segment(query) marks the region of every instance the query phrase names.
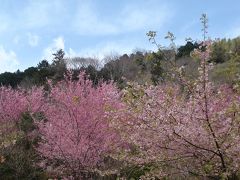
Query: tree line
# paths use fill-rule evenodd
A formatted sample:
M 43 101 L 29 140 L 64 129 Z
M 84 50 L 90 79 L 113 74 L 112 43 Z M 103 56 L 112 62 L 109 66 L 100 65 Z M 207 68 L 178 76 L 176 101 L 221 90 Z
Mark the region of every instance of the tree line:
M 192 51 L 200 46 L 199 42 L 190 40 L 187 40 L 186 44 L 177 48 L 177 53 L 173 55 L 169 49 L 163 49 L 164 53 L 159 51 L 155 52 L 145 52 L 137 51 L 129 55 L 125 54 L 121 56 L 115 55 L 110 55 L 105 57 L 101 63 L 97 58 L 81 58 L 83 57 L 66 58 L 63 50 L 61 49 L 53 54 L 53 58 L 51 63 L 46 60 L 42 60 L 36 67 L 30 67 L 23 71 L 17 70 L 15 73 L 7 72 L 0 74 L 0 85 L 15 87 L 20 86 L 28 88 L 34 85 L 45 85 L 47 78 L 56 81 L 62 80 L 67 69 L 71 69 L 77 76 L 80 71 L 85 71 L 89 78 L 96 84 L 100 81 L 108 81 L 112 80 L 118 83 L 119 87 L 124 87 L 126 80 L 135 81 L 141 83 L 150 82 L 156 84 L 171 80 L 167 75 L 169 68 L 168 62 L 164 60 L 164 56 L 174 56 L 177 66 L 184 66 L 187 74 L 194 77 L 193 69 L 198 66 L 191 55 Z M 211 57 L 208 61 L 217 65 L 211 74 L 211 78 L 215 81 L 226 83 L 235 83 L 235 80 L 239 73 L 240 61 L 240 38 L 233 39 L 222 39 L 214 42 L 211 51 Z

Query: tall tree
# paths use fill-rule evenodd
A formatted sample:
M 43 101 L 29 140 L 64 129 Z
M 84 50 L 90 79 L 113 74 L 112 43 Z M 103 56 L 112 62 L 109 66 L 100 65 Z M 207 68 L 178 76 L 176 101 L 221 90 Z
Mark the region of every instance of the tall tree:
M 65 54 L 65 52 L 61 49 L 59 50 L 55 53 L 53 53 L 54 59 L 53 57 L 53 62 L 51 66 L 52 66 L 54 72 L 54 76 L 52 77 L 54 81 L 58 81 L 64 78 L 64 75 L 67 69 L 66 63 L 64 58 Z
M 91 80 L 85 80 L 85 75 L 81 73 L 77 82 L 70 79 L 65 79 L 65 81 L 59 82 L 54 86 L 51 84 L 51 93 L 49 94 L 48 101 L 42 109 L 47 120 L 48 121 L 39 123 L 39 129 L 42 136 L 42 142 L 38 147 L 38 151 L 54 165 L 56 166 L 60 165 L 64 172 L 78 179 L 87 179 L 91 173 L 93 173 L 97 170 L 101 170 L 102 165 L 104 165 L 104 157 L 110 152 L 115 149 L 119 142 L 119 137 L 116 132 L 110 128 L 109 123 L 111 120 L 111 112 L 120 108 L 121 104 L 118 100 L 120 98 L 116 88 L 111 84 L 102 84 L 94 88 Z

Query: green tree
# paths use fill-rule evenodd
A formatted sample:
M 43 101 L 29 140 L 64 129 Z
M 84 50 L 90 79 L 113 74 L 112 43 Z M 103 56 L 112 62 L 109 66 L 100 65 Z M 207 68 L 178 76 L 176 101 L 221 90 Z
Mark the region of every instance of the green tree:
M 59 50 L 55 53 L 53 53 L 54 58 L 53 59 L 53 64 L 52 62 L 51 66 L 54 72 L 54 76 L 51 78 L 55 81 L 58 81 L 63 79 L 64 77 L 64 75 L 67 69 L 66 63 L 64 58 L 65 54 L 65 52 L 61 49 Z
M 187 56 L 189 57 L 191 52 L 196 48 L 200 47 L 198 46 L 200 45 L 196 42 L 194 43 L 190 41 L 186 41 L 188 42 L 183 46 L 180 46 L 178 49 L 177 58 L 178 56 L 178 58 Z

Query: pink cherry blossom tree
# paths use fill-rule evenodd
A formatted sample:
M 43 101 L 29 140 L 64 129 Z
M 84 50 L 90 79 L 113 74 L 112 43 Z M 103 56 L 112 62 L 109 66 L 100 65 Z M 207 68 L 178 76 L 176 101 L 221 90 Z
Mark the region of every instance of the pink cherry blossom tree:
M 50 81 L 49 85 L 51 90 L 47 98 L 47 103 L 42 107 L 46 120 L 39 123 L 38 125 L 42 140 L 37 149 L 43 157 L 47 159 L 63 171 L 76 178 L 86 178 L 87 175 L 101 169 L 104 164 L 104 158 L 119 145 L 120 139 L 118 134 L 109 126 L 112 119 L 111 114 L 121 108 L 121 104 L 119 100 L 119 95 L 118 91 L 112 83 L 103 83 L 97 87 L 93 87 L 92 81 L 88 80 L 83 73 L 81 73 L 77 82 L 66 76 L 64 81 L 59 82 L 54 86 Z
M 131 117 L 124 119 L 115 118 L 115 125 L 121 134 L 123 139 L 132 145 L 130 149 L 122 152 L 122 160 L 126 161 L 130 164 L 140 166 L 152 166 L 151 170 L 145 177 L 173 177 L 194 175 L 199 177 L 218 178 L 234 178 L 239 171 L 240 157 L 240 96 L 236 91 L 227 86 L 215 87 L 213 83 L 209 81 L 208 75 L 211 66 L 208 62 L 210 51 L 211 41 L 206 40 L 206 28 L 204 28 L 204 40 L 201 47 L 193 52 L 200 61 L 199 72 L 199 78 L 192 84 L 188 83 L 180 74 L 180 78 L 185 90 L 183 93 L 178 86 L 171 84 L 152 86 L 148 86 L 132 85 L 124 91 L 124 99 L 129 108 L 127 109 Z M 202 18 L 205 27 L 206 25 L 206 17 Z
M 20 136 L 21 138 L 21 132 L 22 130 L 20 124 L 20 120 L 23 113 L 29 113 L 33 115 L 37 112 L 39 112 L 40 108 L 44 103 L 43 89 L 35 87 L 31 89 L 27 90 L 21 89 L 12 89 L 11 87 L 7 87 L 1 86 L 0 89 L 0 150 L 8 147 L 11 145 L 15 144 L 15 143 Z
M 23 93 L 23 92 L 15 90 L 11 89 L 13 88 L 3 87 L 4 86 L 0 87 L 0 122 L 2 123 L 8 121 L 13 121 L 18 119 L 23 111 L 25 111 L 26 107 L 25 102 L 25 97 Z
M 16 137 L 16 123 L 19 119 L 22 113 L 26 110 L 25 97 L 23 93 L 14 89 L 6 87 L 1 86 L 3 87 L 0 87 L 0 148 L 7 146 L 11 144 L 15 141 Z

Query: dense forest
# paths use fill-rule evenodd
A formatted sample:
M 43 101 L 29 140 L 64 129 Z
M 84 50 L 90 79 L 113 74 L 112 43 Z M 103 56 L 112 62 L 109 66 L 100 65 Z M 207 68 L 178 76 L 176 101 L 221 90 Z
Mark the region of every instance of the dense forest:
M 122 87 L 126 86 L 125 81 L 135 81 L 141 84 L 148 83 L 158 84 L 169 80 L 166 72 L 170 71 L 167 61 L 161 56 L 161 52 L 142 52 L 138 51 L 131 54 L 125 54 L 120 56 L 112 55 L 106 56 L 101 62 L 99 59 L 78 57 L 69 58 L 65 57 L 64 50 L 60 49 L 54 54 L 54 58 L 50 64 L 48 60 L 42 60 L 36 67 L 30 67 L 23 71 L 17 71 L 13 73 L 7 72 L 0 74 L 0 84 L 6 86 L 10 86 L 14 88 L 19 87 L 28 87 L 44 85 L 48 78 L 57 81 L 62 80 L 67 70 L 73 71 L 76 77 L 80 71 L 85 71 L 91 80 L 96 84 L 100 81 L 108 81 L 112 80 Z M 233 39 L 223 39 L 215 41 L 212 45 L 210 62 L 214 63 L 215 67 L 211 73 L 211 78 L 215 81 L 221 83 L 227 83 L 233 85 L 236 81 L 240 72 L 239 60 L 240 52 L 240 37 Z M 177 53 L 173 55 L 170 49 L 162 49 L 167 56 L 173 56 L 175 57 L 168 57 L 168 59 L 174 58 L 178 67 L 184 66 L 187 75 L 194 76 L 194 71 L 192 70 L 197 68 L 198 64 L 191 55 L 192 51 L 200 46 L 200 42 L 187 41 L 186 44 L 177 48 Z
M 239 180 L 240 174 L 240 38 L 213 40 L 206 38 L 207 30 L 207 18 L 205 14 L 201 18 L 203 26 L 203 41 L 197 41 L 187 40 L 186 44 L 178 47 L 174 44 L 174 36 L 170 31 L 166 37 L 171 43 L 168 48 L 161 48 L 156 39 L 156 32 L 150 30 L 147 34 L 150 42 L 159 49 L 155 52 L 136 52 L 119 56 L 106 56 L 101 63 L 98 59 L 92 58 L 74 57 L 70 58 L 65 56 L 65 52 L 61 49 L 54 53 L 52 61 L 44 60 L 40 61 L 35 67 L 30 67 L 22 71 L 0 73 L 0 179 L 6 180 L 31 179 L 90 179 L 117 180 L 188 179 L 218 179 Z

